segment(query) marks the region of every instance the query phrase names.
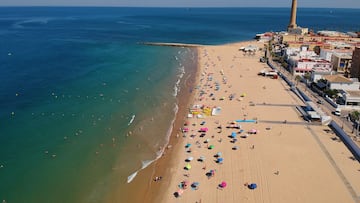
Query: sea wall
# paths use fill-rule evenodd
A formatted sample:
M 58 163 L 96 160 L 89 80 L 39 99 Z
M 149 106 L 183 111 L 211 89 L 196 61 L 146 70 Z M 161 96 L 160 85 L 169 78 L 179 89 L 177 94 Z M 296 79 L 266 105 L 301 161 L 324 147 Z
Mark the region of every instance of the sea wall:
M 342 141 L 354 156 L 358 161 L 359 163 L 360 161 L 360 149 L 346 133 L 336 122 L 332 121 L 331 122 L 329 125 Z

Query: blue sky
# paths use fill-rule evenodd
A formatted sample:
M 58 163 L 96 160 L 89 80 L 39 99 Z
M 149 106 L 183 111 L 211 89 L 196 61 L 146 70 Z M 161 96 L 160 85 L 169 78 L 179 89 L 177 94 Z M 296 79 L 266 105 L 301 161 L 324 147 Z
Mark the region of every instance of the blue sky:
M 0 6 L 118 6 L 157 7 L 291 7 L 291 0 L 0 0 Z M 298 7 L 305 7 L 328 8 L 360 8 L 360 0 L 298 0 Z

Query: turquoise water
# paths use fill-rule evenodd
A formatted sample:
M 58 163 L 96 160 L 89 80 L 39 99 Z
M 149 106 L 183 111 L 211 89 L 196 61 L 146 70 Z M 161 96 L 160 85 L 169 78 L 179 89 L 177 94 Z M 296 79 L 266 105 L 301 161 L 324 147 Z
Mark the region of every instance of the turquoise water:
M 100 202 L 117 183 L 125 185 L 135 177 L 137 171 L 150 163 L 161 154 L 161 148 L 167 143 L 170 127 L 177 110 L 177 92 L 189 90 L 179 88 L 187 72 L 194 69 L 196 64 L 196 53 L 188 49 L 165 47 L 144 46 L 138 43 L 146 41 L 217 44 L 252 39 L 256 33 L 272 30 L 277 32 L 286 28 L 290 9 L 241 8 L 229 9 L 183 9 L 133 8 L 37 8 L 5 8 L 0 8 L 0 181 L 0 198 L 10 202 Z M 351 17 L 360 15 L 360 11 L 351 9 L 324 9 L 314 13 L 312 9 L 298 10 L 298 24 L 318 30 L 323 29 L 335 29 L 343 31 L 360 30 L 359 22 L 354 22 Z

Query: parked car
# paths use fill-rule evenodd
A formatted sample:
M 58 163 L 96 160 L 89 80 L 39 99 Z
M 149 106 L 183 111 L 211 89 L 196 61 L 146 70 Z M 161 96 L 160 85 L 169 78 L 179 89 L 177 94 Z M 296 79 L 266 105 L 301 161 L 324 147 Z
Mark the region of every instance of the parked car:
M 341 109 L 337 108 L 336 109 L 334 112 L 335 115 L 340 116 L 341 116 Z

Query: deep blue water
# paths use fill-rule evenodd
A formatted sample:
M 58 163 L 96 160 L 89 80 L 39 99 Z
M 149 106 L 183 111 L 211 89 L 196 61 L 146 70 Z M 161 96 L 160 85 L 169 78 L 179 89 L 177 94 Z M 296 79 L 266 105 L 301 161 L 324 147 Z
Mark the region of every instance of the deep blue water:
M 138 42 L 175 42 L 213 44 L 218 44 L 252 39 L 257 33 L 285 30 L 289 21 L 290 8 L 135 8 L 21 7 L 1 7 L 0 12 L 0 200 L 4 199 L 8 202 L 100 202 L 109 190 L 99 188 L 108 188 L 115 182 L 126 182 L 127 176 L 141 167 L 142 163 L 154 159 L 158 148 L 166 143 L 167 132 L 173 118 L 177 100 L 174 96 L 174 86 L 183 68 L 193 68 L 194 53 L 187 49 L 143 46 Z M 360 22 L 353 19 L 360 14 L 360 9 L 303 9 L 299 8 L 297 24 L 315 30 L 360 31 Z M 122 155 L 125 151 L 132 154 L 131 158 Z M 114 167 L 120 170 L 117 175 L 113 174 Z M 132 115 L 136 115 L 133 123 L 129 125 Z M 139 126 L 147 132 L 146 136 L 139 130 Z M 136 135 L 127 137 L 129 131 Z

